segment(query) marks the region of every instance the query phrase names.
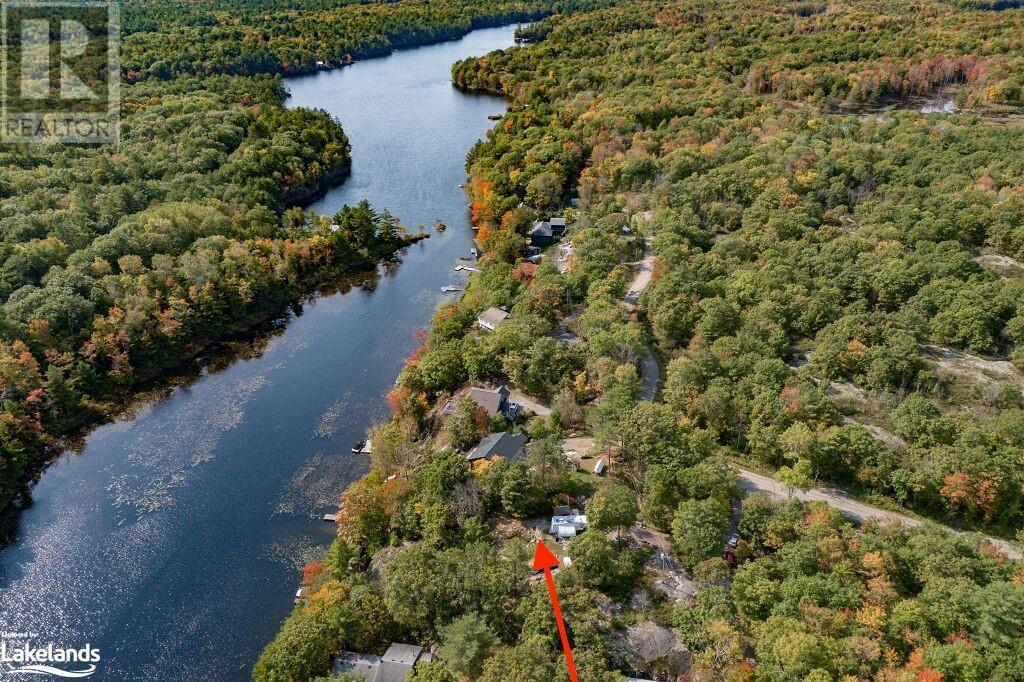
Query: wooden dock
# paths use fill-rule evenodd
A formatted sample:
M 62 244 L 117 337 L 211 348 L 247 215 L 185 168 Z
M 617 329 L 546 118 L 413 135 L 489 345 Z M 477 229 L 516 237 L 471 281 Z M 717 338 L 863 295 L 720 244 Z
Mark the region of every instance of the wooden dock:
M 339 515 L 335 514 L 328 513 L 323 515 L 323 520 L 327 522 L 337 523 L 338 517 Z

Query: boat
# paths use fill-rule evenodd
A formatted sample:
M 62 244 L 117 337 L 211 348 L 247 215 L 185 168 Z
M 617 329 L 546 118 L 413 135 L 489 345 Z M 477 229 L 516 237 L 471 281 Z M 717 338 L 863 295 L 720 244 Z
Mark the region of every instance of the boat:
M 503 115 L 497 114 L 493 114 L 487 116 L 488 119 L 494 121 L 501 120 L 502 116 Z
M 476 248 L 472 248 L 471 247 L 470 252 L 473 257 L 477 257 L 478 256 L 478 252 Z
M 366 441 L 359 441 L 352 447 L 351 452 L 354 453 L 359 453 L 363 450 L 366 445 Z
M 459 287 L 451 286 L 445 286 L 441 288 L 441 292 L 448 293 L 459 292 L 463 290 Z

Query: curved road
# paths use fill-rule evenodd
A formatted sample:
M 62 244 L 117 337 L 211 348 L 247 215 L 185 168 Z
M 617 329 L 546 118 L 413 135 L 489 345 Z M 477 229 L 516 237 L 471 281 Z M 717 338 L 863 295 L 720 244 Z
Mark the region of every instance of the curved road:
M 760 492 L 774 497 L 785 498 L 792 496 L 804 501 L 821 501 L 840 511 L 846 516 L 859 522 L 878 521 L 898 524 L 909 528 L 924 525 L 921 520 L 901 514 L 878 508 L 861 502 L 841 490 L 817 488 L 790 491 L 786 485 L 771 477 L 756 473 L 733 464 L 740 476 L 742 485 L 749 493 Z M 1011 559 L 1021 559 L 1022 554 L 1005 541 L 997 538 L 986 536 L 987 541 L 996 547 Z M 960 532 L 946 526 L 936 524 L 951 532 L 960 534 Z

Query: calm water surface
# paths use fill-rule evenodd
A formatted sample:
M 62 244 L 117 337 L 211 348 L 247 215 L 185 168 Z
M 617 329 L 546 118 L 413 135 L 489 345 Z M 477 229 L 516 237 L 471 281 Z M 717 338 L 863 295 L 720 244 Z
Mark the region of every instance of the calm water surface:
M 442 219 L 450 228 L 408 249 L 401 265 L 382 267 L 302 306 L 274 333 L 237 345 L 234 357 L 213 362 L 196 379 L 92 432 L 76 452 L 65 452 L 45 473 L 33 492 L 34 504 L 22 514 L 16 542 L 0 553 L 0 631 L 37 632 L 36 645 L 99 647 L 103 656 L 93 680 L 245 680 L 258 654 L 290 610 L 301 563 L 318 558 L 332 535 L 332 526 L 319 519 L 334 507 L 344 485 L 366 471 L 367 461 L 348 452 L 367 426 L 388 416 L 383 398 L 415 343 L 412 334 L 424 326 L 444 295 L 439 288 L 464 279 L 452 269 L 472 246 L 462 182 L 466 152 L 491 124 L 486 116 L 505 110 L 498 98 L 462 95 L 449 85 L 449 67 L 455 60 L 513 45 L 513 29 L 478 30 L 458 41 L 405 51 L 340 70 L 287 80 L 292 105 L 324 108 L 340 119 L 353 145 L 352 177 L 312 206 L 324 214 L 365 198 L 414 226 Z

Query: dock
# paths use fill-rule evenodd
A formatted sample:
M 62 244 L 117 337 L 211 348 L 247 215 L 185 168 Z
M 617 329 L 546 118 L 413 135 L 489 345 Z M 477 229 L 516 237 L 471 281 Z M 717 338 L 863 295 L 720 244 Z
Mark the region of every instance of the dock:
M 328 513 L 323 515 L 323 520 L 327 522 L 337 523 L 338 517 L 339 515 L 335 514 Z
M 358 454 L 370 454 L 372 451 L 372 440 L 367 440 L 364 445 L 360 450 Z

